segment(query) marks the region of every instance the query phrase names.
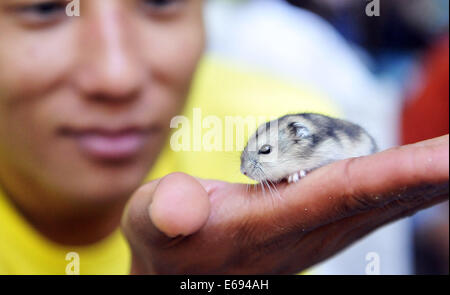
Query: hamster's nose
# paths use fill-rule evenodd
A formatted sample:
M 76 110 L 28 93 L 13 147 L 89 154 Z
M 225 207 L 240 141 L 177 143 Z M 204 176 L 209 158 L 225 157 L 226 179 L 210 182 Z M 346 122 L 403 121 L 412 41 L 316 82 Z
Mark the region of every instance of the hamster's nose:
M 241 170 L 240 168 L 242 174 L 247 175 L 247 171 L 243 168 L 241 166 Z

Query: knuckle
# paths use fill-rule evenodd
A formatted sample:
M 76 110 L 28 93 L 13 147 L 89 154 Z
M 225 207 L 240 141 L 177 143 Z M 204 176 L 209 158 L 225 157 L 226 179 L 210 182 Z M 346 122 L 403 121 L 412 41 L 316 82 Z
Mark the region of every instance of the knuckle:
M 367 193 L 361 190 L 359 181 L 356 177 L 358 176 L 355 171 L 354 166 L 359 164 L 360 158 L 352 158 L 345 161 L 344 165 L 343 174 L 343 184 L 344 188 L 343 192 L 345 200 L 342 205 L 342 211 L 349 213 L 362 212 L 377 206 L 378 202 L 374 198 L 370 198 Z

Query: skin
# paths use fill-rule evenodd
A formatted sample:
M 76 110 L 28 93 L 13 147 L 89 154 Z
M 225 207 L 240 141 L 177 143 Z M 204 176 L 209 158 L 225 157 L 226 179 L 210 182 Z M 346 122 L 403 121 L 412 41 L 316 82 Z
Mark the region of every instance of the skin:
M 245 185 L 198 179 L 185 174 L 175 173 L 145 185 L 136 192 L 130 201 L 123 219 L 123 228 L 130 242 L 134 256 L 132 273 L 139 274 L 286 274 L 299 272 L 335 254 L 347 246 L 376 229 L 398 219 L 412 215 L 418 211 L 449 199 L 449 135 L 415 144 L 393 148 L 373 155 L 339 161 L 313 171 L 298 183 L 277 185 L 281 198 L 273 197 L 256 189 L 247 191 Z M 189 193 L 188 197 L 177 187 L 175 183 L 182 183 Z
M 143 180 L 157 156 L 169 131 L 169 122 L 183 107 L 193 74 L 204 47 L 204 36 L 201 0 L 178 1 L 166 1 L 167 5 L 157 6 L 162 1 L 136 0 L 109 0 L 81 1 L 81 17 L 66 17 L 64 1 L 32 0 L 1 0 L 0 5 L 0 183 L 10 198 L 35 227 L 51 239 L 60 243 L 73 245 L 91 243 L 107 236 L 118 227 L 125 203 Z M 62 134 L 64 128 L 83 130 L 98 128 L 119 130 L 132 126 L 146 130 L 145 144 L 137 154 L 120 162 L 100 161 L 81 152 L 74 139 Z M 39 12 L 39 5 L 47 1 L 56 7 L 49 12 Z
M 133 273 L 291 273 L 324 259 L 376 228 L 448 197 L 448 136 L 413 146 L 399 148 L 361 159 L 342 161 L 314 171 L 298 184 L 278 187 L 281 199 L 270 198 L 255 190 L 246 193 L 244 185 L 197 179 L 187 175 L 176 173 L 142 186 L 124 207 L 153 164 L 169 131 L 169 122 L 183 107 L 193 73 L 204 48 L 204 34 L 202 20 L 202 2 L 198 0 L 185 1 L 183 5 L 158 8 L 146 6 L 153 1 L 113 0 L 81 1 L 81 18 L 66 18 L 62 9 L 49 16 L 36 13 L 35 6 L 44 0 L 2 0 L 0 4 L 0 182 L 3 190 L 29 222 L 46 237 L 60 244 L 85 245 L 97 242 L 119 227 L 120 220 L 133 252 Z M 106 128 L 121 128 L 134 125 L 146 130 L 145 146 L 131 157 L 115 161 L 100 160 L 81 152 L 73 138 L 65 134 L 65 129 Z

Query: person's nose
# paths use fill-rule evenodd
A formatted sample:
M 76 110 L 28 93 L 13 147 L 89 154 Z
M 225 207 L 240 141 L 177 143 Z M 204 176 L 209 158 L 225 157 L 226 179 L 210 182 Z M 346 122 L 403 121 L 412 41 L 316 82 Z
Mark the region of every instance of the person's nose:
M 93 99 L 111 102 L 124 102 L 138 97 L 144 83 L 145 77 L 145 68 L 140 60 L 138 48 L 133 43 L 135 36 L 132 28 L 124 13 L 121 12 L 120 7 L 115 7 L 115 5 L 105 5 L 95 13 L 86 12 L 88 15 L 80 21 L 82 35 L 80 42 L 80 56 L 77 75 L 77 83 L 84 96 Z

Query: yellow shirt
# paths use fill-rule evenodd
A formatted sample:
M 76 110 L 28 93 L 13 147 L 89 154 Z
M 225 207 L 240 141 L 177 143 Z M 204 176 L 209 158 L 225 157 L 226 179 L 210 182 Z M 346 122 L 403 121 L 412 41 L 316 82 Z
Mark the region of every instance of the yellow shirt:
M 197 128 L 203 136 L 199 151 L 185 151 L 175 152 L 168 143 L 147 179 L 154 179 L 175 171 L 182 171 L 198 177 L 217 179 L 235 182 L 248 182 L 246 178 L 239 173 L 239 151 L 229 152 L 204 150 L 208 145 L 208 131 L 215 128 L 222 131 L 222 139 L 215 143 L 217 148 L 224 147 L 227 128 L 225 122 L 226 118 L 257 116 L 268 120 L 289 113 L 312 111 L 336 116 L 339 112 L 322 96 L 317 92 L 297 84 L 292 84 L 229 62 L 211 57 L 205 57 L 198 69 L 184 114 L 192 124 L 190 130 Z M 56 244 L 44 238 L 29 225 L 0 191 L 0 274 L 127 274 L 130 267 L 130 251 L 126 242 L 119 230 L 106 239 L 93 245 L 82 247 L 67 247 Z M 196 143 L 192 139 L 191 148 Z M 233 148 L 237 144 L 234 139 Z

